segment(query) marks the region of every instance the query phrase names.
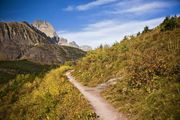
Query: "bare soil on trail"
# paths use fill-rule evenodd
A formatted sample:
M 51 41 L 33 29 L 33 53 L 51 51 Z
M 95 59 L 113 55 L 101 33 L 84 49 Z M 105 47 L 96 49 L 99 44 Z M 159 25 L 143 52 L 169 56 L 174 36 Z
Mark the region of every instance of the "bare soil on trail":
M 71 72 L 73 71 L 68 71 L 66 74 L 67 77 L 70 82 L 82 93 L 92 106 L 95 112 L 100 118 L 100 119 L 105 120 L 127 120 L 126 118 L 123 114 L 118 112 L 115 108 L 104 99 L 101 97 L 100 92 L 97 88 L 93 88 L 85 86 L 82 85 L 71 76 Z

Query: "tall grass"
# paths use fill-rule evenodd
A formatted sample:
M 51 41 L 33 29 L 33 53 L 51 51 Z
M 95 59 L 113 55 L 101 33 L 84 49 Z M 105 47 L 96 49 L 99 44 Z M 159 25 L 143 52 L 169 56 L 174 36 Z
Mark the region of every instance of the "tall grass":
M 54 120 L 58 119 L 62 120 L 66 119 L 67 120 L 73 119 L 71 120 L 93 120 L 97 118 L 97 117 L 88 103 L 80 93 L 77 89 L 72 86 L 67 79 L 63 73 L 72 68 L 68 66 L 62 66 L 51 70 L 47 72 L 42 76 L 32 77 L 31 73 L 27 74 L 19 74 L 12 80 L 2 86 L 0 90 L 0 115 L 0 119 L 6 120 L 32 120 L 32 119 L 36 120 L 40 119 L 45 120 Z
M 137 36 L 132 36 L 129 38 L 126 37 L 119 43 L 114 44 L 111 48 L 104 48 L 102 47 L 88 53 L 87 56 L 78 61 L 78 63 L 75 68 L 74 76 L 81 82 L 85 85 L 90 86 L 95 86 L 99 84 L 107 81 L 111 78 L 122 78 L 117 83 L 106 90 L 102 93 L 104 97 L 122 112 L 124 112 L 128 115 L 130 119 L 145 120 L 150 120 L 155 119 L 159 120 L 170 119 L 180 119 L 180 91 L 179 93 L 180 87 L 179 79 L 180 67 L 180 47 L 180 18 L 176 18 L 176 27 L 172 29 L 168 30 L 167 29 L 162 31 L 160 26 L 159 26 L 152 30 L 147 31 L 142 33 Z M 162 22 L 161 26 L 164 24 Z

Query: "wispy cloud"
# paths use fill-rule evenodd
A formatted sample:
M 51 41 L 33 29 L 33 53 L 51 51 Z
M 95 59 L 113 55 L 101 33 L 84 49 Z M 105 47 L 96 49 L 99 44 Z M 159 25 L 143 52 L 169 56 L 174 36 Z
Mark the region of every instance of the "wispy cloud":
M 74 9 L 74 7 L 70 5 L 70 6 L 67 7 L 63 10 L 66 11 L 73 11 Z
M 65 32 L 63 33 L 59 32 L 60 36 L 62 36 L 70 40 L 71 41 L 75 41 L 79 44 L 81 45 L 86 44 L 95 47 L 99 46 L 101 44 L 112 44 L 116 41 L 120 41 L 124 36 L 125 35 L 129 35 L 137 33 L 138 31 L 142 31 L 144 27 L 144 26 L 148 25 L 151 29 L 152 28 L 156 26 L 160 23 L 162 22 L 163 18 L 155 18 L 157 19 L 153 19 L 144 21 L 131 21 L 127 23 L 120 23 L 116 20 L 108 20 L 99 22 L 92 24 L 86 25 L 88 26 L 84 28 L 80 31 L 76 32 Z
M 84 10 L 88 10 L 95 7 L 107 4 L 117 1 L 118 0 L 96 0 L 96 1 L 88 3 L 88 4 L 81 5 L 77 6 L 77 10 L 84 11 Z
M 66 11 L 71 11 L 75 10 L 80 11 L 84 11 L 94 8 L 98 6 L 104 5 L 114 2 L 119 1 L 117 0 L 95 0 L 97 1 L 89 2 L 89 3 L 76 6 L 69 6 L 64 9 Z
M 170 6 L 171 5 L 167 2 L 150 2 L 152 3 L 147 3 L 137 6 L 135 6 L 129 9 L 123 10 L 121 11 L 124 13 L 128 12 L 132 13 L 143 12 L 150 10 L 159 9 L 165 8 Z
M 143 13 L 156 11 L 158 9 L 163 9 L 167 8 L 176 4 L 177 3 L 172 2 L 162 1 L 157 1 L 145 3 L 140 0 L 136 1 L 137 2 L 133 1 L 126 1 L 120 2 L 115 5 L 113 10 L 104 11 L 100 14 L 104 13 L 103 14 L 115 15 L 113 14 L 125 14 L 123 13 L 130 14 L 141 14 Z M 126 5 L 126 7 L 123 6 Z

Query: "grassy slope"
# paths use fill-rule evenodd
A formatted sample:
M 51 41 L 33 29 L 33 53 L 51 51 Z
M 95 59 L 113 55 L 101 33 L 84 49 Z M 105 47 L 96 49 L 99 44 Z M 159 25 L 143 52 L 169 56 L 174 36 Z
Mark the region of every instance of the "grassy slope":
M 95 86 L 108 80 L 111 78 L 116 78 L 123 77 L 116 85 L 112 86 L 102 93 L 106 99 L 112 103 L 119 110 L 124 112 L 128 115 L 130 119 L 146 120 L 157 119 L 163 120 L 166 119 L 180 119 L 180 85 L 179 81 L 180 65 L 180 47 L 179 49 L 180 41 L 180 18 L 176 19 L 178 26 L 173 30 L 164 31 L 160 31 L 160 26 L 154 29 L 145 33 L 143 33 L 136 37 L 132 37 L 129 39 L 124 39 L 122 42 L 114 44 L 111 48 L 100 48 L 90 52 L 85 57 L 80 60 L 75 68 L 74 76 L 81 82 L 85 85 L 90 86 Z
M 53 68 L 52 66 L 42 65 L 35 64 L 27 61 L 4 61 L 0 62 L 1 74 L 5 74 L 1 76 L 0 91 L 0 119 L 7 120 L 5 119 L 12 120 L 24 120 L 22 119 L 28 120 L 35 119 L 52 120 L 59 119 L 61 120 L 66 119 L 70 120 L 71 119 L 75 120 L 82 119 L 86 120 L 87 119 L 96 119 L 96 116 L 92 109 L 87 102 L 79 92 L 69 83 L 63 73 L 70 68 L 66 66 L 59 67 Z

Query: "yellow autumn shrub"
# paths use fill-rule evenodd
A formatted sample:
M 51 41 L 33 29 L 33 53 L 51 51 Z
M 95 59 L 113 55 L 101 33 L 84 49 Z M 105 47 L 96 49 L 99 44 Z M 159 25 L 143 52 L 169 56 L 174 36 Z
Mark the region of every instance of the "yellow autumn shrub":
M 70 120 L 93 120 L 97 118 L 97 117 L 88 103 L 75 87 L 73 87 L 64 74 L 67 70 L 71 69 L 71 67 L 67 66 L 60 66 L 47 72 L 43 77 L 37 77 L 33 79 L 35 80 L 30 80 L 31 76 L 31 74 L 27 75 L 18 75 L 18 77 L 10 82 L 10 84 L 11 88 L 7 87 L 8 90 L 4 89 L 0 92 L 6 92 L 6 94 L 5 95 L 1 97 L 0 115 L 0 119 L 17 120 L 24 120 L 22 119 L 31 120 L 35 120 L 39 119 L 48 120 L 58 120 L 56 119 L 65 120 L 63 119 Z

